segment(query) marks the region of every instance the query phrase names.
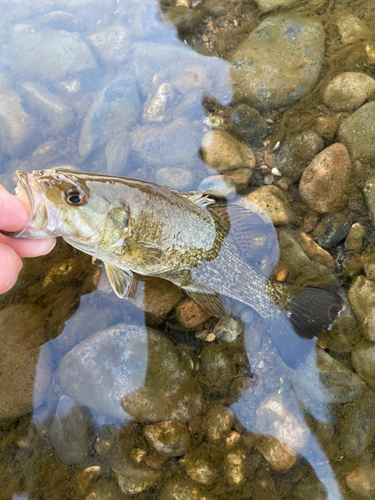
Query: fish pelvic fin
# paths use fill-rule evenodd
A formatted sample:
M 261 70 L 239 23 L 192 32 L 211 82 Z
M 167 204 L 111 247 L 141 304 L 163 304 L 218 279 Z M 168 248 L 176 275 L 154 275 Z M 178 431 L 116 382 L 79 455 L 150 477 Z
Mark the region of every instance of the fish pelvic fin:
M 132 295 L 130 294 L 133 282 L 133 273 L 130 271 L 124 270 L 112 264 L 108 263 L 104 263 L 105 268 L 108 279 L 114 291 L 119 298 L 127 298 Z

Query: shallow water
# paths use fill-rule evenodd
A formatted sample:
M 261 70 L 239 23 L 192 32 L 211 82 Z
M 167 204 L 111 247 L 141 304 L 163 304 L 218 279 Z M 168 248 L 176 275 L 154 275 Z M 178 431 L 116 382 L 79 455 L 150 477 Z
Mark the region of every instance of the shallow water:
M 269 233 L 262 251 L 263 269 L 270 270 L 281 253 L 273 274 L 279 280 L 334 289 L 345 299 L 346 308 L 332 328 L 319 335 L 316 348 L 297 372 L 285 366 L 267 334 L 267 324 L 250 310 L 245 335 L 235 321 L 224 325 L 200 310 L 171 283 L 156 279 L 140 279 L 135 297 L 123 302 L 114 295 L 102 268 L 61 240 L 47 257 L 26 260 L 16 286 L 0 298 L 0 500 L 94 499 L 113 500 L 130 498 L 167 500 L 240 499 L 348 499 L 375 498 L 375 335 L 374 318 L 375 291 L 373 261 L 375 208 L 372 175 L 375 157 L 373 96 L 375 85 L 375 5 L 367 1 L 246 2 L 116 0 L 13 0 L 1 3 L 0 102 L 0 183 L 12 192 L 15 172 L 58 167 L 142 179 L 185 191 L 206 190 L 215 196 L 257 203 L 275 223 L 278 244 Z M 345 72 L 356 72 L 347 80 L 332 80 Z M 333 153 L 318 153 L 336 143 Z

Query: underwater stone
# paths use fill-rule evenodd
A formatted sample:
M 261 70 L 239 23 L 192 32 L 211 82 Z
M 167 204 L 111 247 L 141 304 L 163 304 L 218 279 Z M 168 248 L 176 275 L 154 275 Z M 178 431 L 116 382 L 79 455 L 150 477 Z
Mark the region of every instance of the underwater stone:
M 246 451 L 243 447 L 239 446 L 237 448 L 231 451 L 225 455 L 224 464 L 226 483 L 235 488 L 240 487 L 244 483 L 247 472 L 248 472 L 246 460 L 247 456 Z
M 304 171 L 299 184 L 299 193 L 303 201 L 312 209 L 320 213 L 334 212 L 342 208 L 346 200 L 346 193 L 347 185 L 351 175 L 352 165 L 348 152 L 344 145 L 337 143 L 325 149 L 314 158 Z
M 282 190 L 274 186 L 264 186 L 257 189 L 246 196 L 246 198 L 260 207 L 270 218 L 275 225 L 279 225 L 291 223 L 293 221 L 294 217 L 290 204 Z
M 230 431 L 234 422 L 234 416 L 232 411 L 228 408 L 222 405 L 216 405 L 209 410 L 205 416 L 204 426 L 206 430 L 207 439 L 210 441 L 217 441 L 224 437 L 224 435 Z
M 124 176 L 127 170 L 126 167 L 128 159 L 129 154 L 131 149 L 131 139 L 129 134 L 126 132 L 120 135 L 109 142 L 108 142 L 105 150 L 105 154 L 107 163 L 107 168 L 108 174 L 116 176 Z
M 296 2 L 298 0 L 256 0 L 256 2 L 258 6 L 262 12 L 269 12 L 276 9 L 280 7 L 286 7 L 290 6 Z
M 324 53 L 324 30 L 322 24 L 316 19 L 283 14 L 266 18 L 248 37 L 239 47 L 232 58 L 231 74 L 235 91 L 235 99 L 259 110 L 266 110 L 273 109 L 294 104 L 310 91 L 317 82 L 322 65 L 322 61 Z
M 218 476 L 219 469 L 218 467 L 219 459 L 222 458 L 219 454 L 218 450 L 214 444 L 203 443 L 203 444 L 188 452 L 179 462 L 184 468 L 190 478 L 199 483 L 207 486 L 214 483 Z
M 318 243 L 322 248 L 327 249 L 333 248 L 335 246 L 340 242 L 345 239 L 348 234 L 350 229 L 350 225 L 349 221 L 345 215 L 340 213 L 336 213 L 338 214 L 324 216 L 323 218 L 314 231 L 314 237 L 318 238 Z
M 371 38 L 372 34 L 365 22 L 360 19 L 356 16 L 343 9 L 338 11 L 339 13 L 337 17 L 336 24 L 343 43 L 348 44 L 353 44 L 359 40 Z
M 72 14 L 61 10 L 53 11 L 43 15 L 40 20 L 40 25 L 48 27 L 54 29 L 75 32 L 79 31 L 83 28 L 83 24 L 81 20 Z
M 323 93 L 323 99 L 326 105 L 336 111 L 349 111 L 357 108 L 362 105 L 375 90 L 375 80 L 366 74 L 357 72 L 346 72 L 338 75 L 329 82 Z
M 159 452 L 168 456 L 180 456 L 185 454 L 190 447 L 190 435 L 186 426 L 180 422 L 174 422 L 169 420 L 151 425 L 146 427 L 144 431 L 144 434 L 148 442 Z
M 363 191 L 365 198 L 365 199 L 369 212 L 373 227 L 375 227 L 375 174 L 371 174 L 366 181 L 364 186 L 363 187 Z
M 375 101 L 363 105 L 352 114 L 342 121 L 338 129 L 338 139 L 347 146 L 348 149 L 351 154 L 352 159 L 367 160 L 373 161 L 375 158 L 375 143 L 374 139 L 375 129 Z
M 190 480 L 182 479 L 179 477 L 174 477 L 166 482 L 158 500 L 215 500 L 213 495 L 206 491 L 207 490 L 202 491 L 197 487 L 197 483 Z
M 273 469 L 279 472 L 285 472 L 292 468 L 297 463 L 297 452 L 292 448 L 276 438 L 270 436 L 268 437 L 263 437 L 257 442 L 256 447 Z
M 225 349 L 225 345 L 221 344 L 206 344 L 202 351 L 200 359 L 200 380 L 206 392 L 211 395 L 218 395 L 223 398 L 228 392 L 231 384 L 237 373 L 235 367 L 233 360 Z
M 215 325 L 214 332 L 217 338 L 224 341 L 229 343 L 233 342 L 244 332 L 244 328 L 238 322 L 231 318 L 222 319 Z
M 372 312 L 375 306 L 375 283 L 372 281 L 367 279 L 365 276 L 361 275 L 356 278 L 352 283 L 349 290 L 348 295 L 349 300 L 353 311 L 359 323 L 362 325 L 366 319 Z
M 140 102 L 137 87 L 134 81 L 131 77 L 122 77 L 113 81 L 99 93 L 92 104 L 86 117 L 84 120 L 80 137 L 79 148 L 80 155 L 84 157 L 106 144 L 115 137 L 122 134 L 130 125 L 134 124 L 140 112 Z
M 346 482 L 348 486 L 353 492 L 362 497 L 368 498 L 372 498 L 375 493 L 375 463 L 373 460 L 371 463 L 359 466 L 355 468 L 348 473 L 346 477 Z
M 219 198 L 224 198 L 229 199 L 233 198 L 236 194 L 236 187 L 234 179 L 231 178 L 224 175 L 215 175 L 204 178 L 198 187 L 198 190 L 207 194 L 211 194 Z
M 176 314 L 177 318 L 182 325 L 187 328 L 194 328 L 199 326 L 206 322 L 211 316 L 210 314 L 204 311 L 190 298 L 186 298 L 177 306 L 176 310 Z
M 359 342 L 355 344 L 352 353 L 352 364 L 354 368 L 362 379 L 366 381 L 369 386 L 375 389 L 375 346 L 373 343 L 363 342 Z
M 156 484 L 160 476 L 160 472 L 144 465 L 136 466 L 129 460 L 123 458 L 113 469 L 117 477 L 119 487 L 122 492 L 127 495 L 135 495 L 149 489 Z
M 267 123 L 264 118 L 260 115 L 258 111 L 244 104 L 240 104 L 235 107 L 232 112 L 231 117 L 233 123 L 236 128 L 243 136 L 250 145 L 257 148 L 261 147 L 267 136 L 268 128 Z
M 120 25 L 113 25 L 101 31 L 93 33 L 88 39 L 102 60 L 109 64 L 117 65 L 125 61 L 130 55 L 130 39 L 129 31 L 124 27 Z
M 194 185 L 195 179 L 194 175 L 189 171 L 185 169 L 176 167 L 163 167 L 156 172 L 155 177 L 155 182 L 158 184 L 163 185 L 169 188 L 184 191 L 188 191 L 192 189 Z

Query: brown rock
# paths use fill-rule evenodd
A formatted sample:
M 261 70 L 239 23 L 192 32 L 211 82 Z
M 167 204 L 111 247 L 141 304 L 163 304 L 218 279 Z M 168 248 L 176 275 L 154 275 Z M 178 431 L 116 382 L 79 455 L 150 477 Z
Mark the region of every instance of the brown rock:
M 348 474 L 346 478 L 346 482 L 349 488 L 356 493 L 367 498 L 372 498 L 375 493 L 375 464 L 373 461 L 372 463 L 365 465 L 360 466 L 355 468 Z
M 259 441 L 256 446 L 259 452 L 261 452 L 264 457 L 269 463 L 274 470 L 281 472 L 286 472 L 296 464 L 297 458 L 297 452 L 292 448 L 281 441 L 273 437 L 265 437 Z
M 169 456 L 180 456 L 186 453 L 190 447 L 190 436 L 187 427 L 182 423 L 169 420 L 169 421 L 160 422 L 146 427 L 144 433 L 146 438 L 151 445 L 159 452 Z
M 189 328 L 194 328 L 202 324 L 208 320 L 211 316 L 200 308 L 192 299 L 186 298 L 182 303 L 177 306 L 176 311 L 177 317 L 179 321 L 184 327 Z
M 320 152 L 306 168 L 303 173 L 299 185 L 299 192 L 302 199 L 309 207 L 320 213 L 333 213 L 338 210 L 344 205 L 346 198 L 345 188 L 349 180 L 352 166 L 348 151 L 344 145 L 336 143 Z
M 276 186 L 269 185 L 261 187 L 247 195 L 246 198 L 258 205 L 262 209 L 263 209 L 272 220 L 273 224 L 278 225 L 286 224 L 292 222 L 294 217 L 288 200 L 283 192 Z

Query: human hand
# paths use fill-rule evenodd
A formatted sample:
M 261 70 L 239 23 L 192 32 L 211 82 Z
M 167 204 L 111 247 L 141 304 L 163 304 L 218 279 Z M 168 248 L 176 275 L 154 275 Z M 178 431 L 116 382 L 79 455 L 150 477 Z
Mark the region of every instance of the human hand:
M 47 254 L 55 246 L 56 240 L 55 238 L 29 240 L 27 239 L 16 239 L 0 234 L 0 294 L 8 291 L 15 283 L 22 266 L 22 262 L 21 257 L 34 257 Z M 14 196 L 8 193 L 4 187 L 0 185 L 0 229 L 6 231 L 19 231 L 26 225 L 29 215 L 29 209 L 26 204 Z

